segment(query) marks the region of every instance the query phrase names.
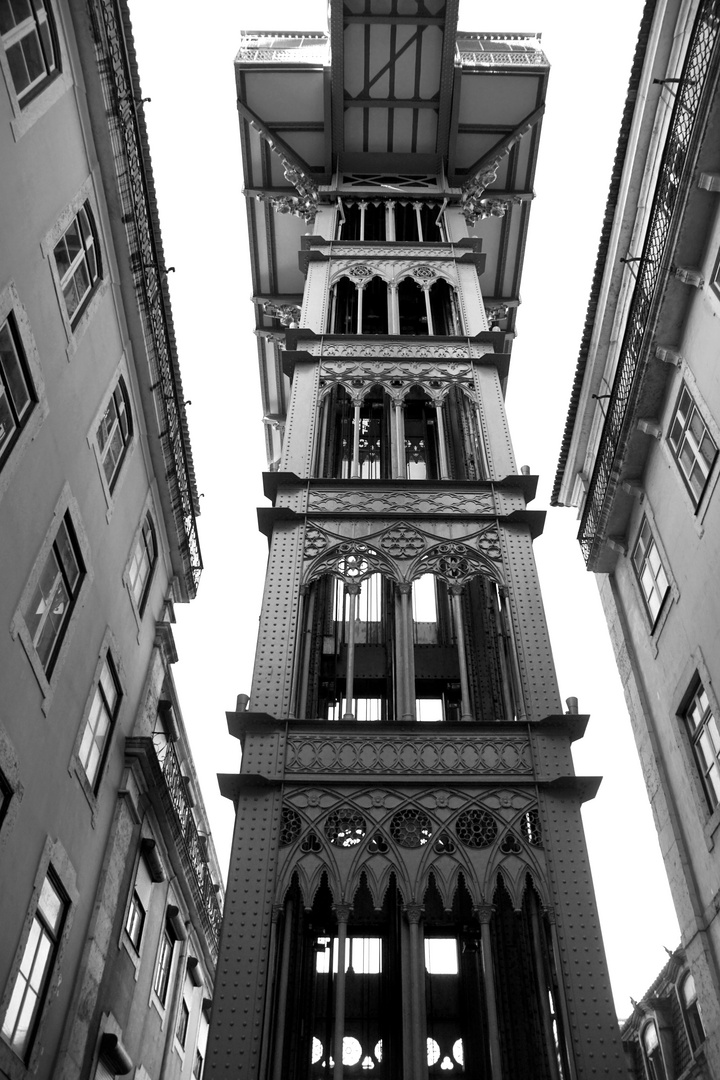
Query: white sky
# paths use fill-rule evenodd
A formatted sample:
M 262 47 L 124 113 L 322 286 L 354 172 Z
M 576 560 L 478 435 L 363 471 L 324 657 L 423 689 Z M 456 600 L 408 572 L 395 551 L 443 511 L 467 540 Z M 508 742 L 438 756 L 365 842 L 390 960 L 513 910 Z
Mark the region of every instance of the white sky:
M 215 775 L 239 769 L 239 744 L 228 736 L 224 712 L 235 708 L 236 694 L 249 691 L 268 542 L 257 531 L 255 508 L 264 505 L 260 475 L 266 467 L 251 290 L 233 68 L 240 30 L 321 30 L 326 28 L 326 5 L 319 0 L 273 0 L 261 6 L 242 0 L 214 0 L 210 19 L 198 19 L 196 6 L 174 0 L 130 0 L 143 92 L 153 100 L 145 106 L 167 263 L 177 269 L 169 278 L 197 477 L 204 496 L 199 527 L 205 566 L 197 600 L 177 609 L 176 638 L 180 659 L 174 670 L 221 865 L 227 867 L 232 836 L 233 805 L 219 797 Z M 460 27 L 468 31 L 540 31 L 552 67 L 523 280 L 522 298 L 509 381 L 508 408 L 518 463 L 541 475 L 533 509 L 547 509 L 577 358 L 631 63 L 641 15 L 642 0 L 607 0 L 600 6 L 569 0 L 514 0 L 486 6 L 461 0 Z M 630 1012 L 629 996 L 641 997 L 667 959 L 663 946 L 676 947 L 679 935 L 618 676 L 594 581 L 583 567 L 573 510 L 553 509 L 535 546 L 562 696 L 578 696 L 581 711 L 592 713 L 587 736 L 574 746 L 577 773 L 605 776 L 599 794 L 583 811 L 616 1005 L 621 1018 Z

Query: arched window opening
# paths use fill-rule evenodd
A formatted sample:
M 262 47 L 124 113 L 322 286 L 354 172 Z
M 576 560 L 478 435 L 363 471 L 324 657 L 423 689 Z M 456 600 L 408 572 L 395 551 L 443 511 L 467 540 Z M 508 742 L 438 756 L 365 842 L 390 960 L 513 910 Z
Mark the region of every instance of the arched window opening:
M 344 202 L 342 206 L 344 217 L 344 222 L 340 216 L 339 222 L 338 237 L 349 242 L 356 242 L 362 240 L 361 227 L 361 212 L 359 204 L 355 202 Z
M 306 701 L 305 715 L 336 721 L 351 717 L 359 722 L 381 722 L 392 720 L 394 713 L 394 668 L 392 627 L 394 616 L 391 583 L 379 574 L 373 574 L 359 582 L 359 591 L 355 594 L 339 579 L 328 576 L 316 582 L 308 616 L 310 660 L 307 689 L 302 695 Z
M 331 333 L 338 334 L 355 334 L 357 330 L 358 308 L 358 291 L 356 285 L 348 277 L 342 277 L 335 284 L 333 288 L 330 319 Z
M 388 420 L 384 394 L 381 388 L 374 388 L 358 407 L 354 405 L 344 387 L 339 387 L 327 405 L 329 420 L 326 438 L 327 451 L 325 457 L 324 475 L 340 479 L 360 478 L 365 479 L 382 479 L 389 475 L 389 445 Z
M 386 202 L 377 202 L 375 203 L 368 203 L 365 208 L 364 217 L 364 234 L 363 239 L 367 242 L 383 242 L 386 238 Z
M 459 322 L 457 315 L 455 291 L 445 279 L 440 278 L 433 283 L 429 292 L 432 323 L 432 330 L 435 335 L 456 335 L 460 333 Z
M 397 203 L 395 207 L 395 228 L 396 240 L 406 242 L 416 242 L 420 240 L 418 225 L 418 215 L 413 203 Z
M 650 1080 L 667 1080 L 657 1026 L 655 1020 L 650 1020 L 643 1029 L 641 1037 L 643 1051 Z
M 425 396 L 414 391 L 406 398 L 404 414 L 405 448 L 405 474 L 408 479 L 418 480 L 435 479 L 439 477 L 438 460 L 438 444 L 437 421 L 435 406 L 430 403 Z
M 387 284 L 381 277 L 374 277 L 366 285 L 363 292 L 362 319 L 362 333 L 368 335 L 388 333 L 388 289 Z
M 398 302 L 399 330 L 400 334 L 416 336 L 429 335 L 426 298 L 420 285 L 411 278 L 405 278 L 399 283 L 397 292 Z
M 694 980 L 691 974 L 687 972 L 680 985 L 680 997 L 690 1048 L 694 1053 L 705 1040 L 706 1036 L 701 1014 Z
M 438 223 L 439 209 L 438 205 L 431 205 L 427 203 L 423 203 L 420 212 L 421 238 L 423 242 L 443 242 L 443 236 L 442 231 Z

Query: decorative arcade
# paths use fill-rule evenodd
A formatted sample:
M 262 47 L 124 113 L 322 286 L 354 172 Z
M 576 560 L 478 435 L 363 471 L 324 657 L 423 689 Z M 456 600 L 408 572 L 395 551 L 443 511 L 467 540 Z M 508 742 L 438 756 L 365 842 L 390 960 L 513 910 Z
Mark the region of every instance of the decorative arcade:
M 544 515 L 528 509 L 537 480 L 515 465 L 504 405 L 548 66 L 535 35 L 459 35 L 452 0 L 331 0 L 329 34 L 244 35 L 236 67 L 268 461 L 265 489 L 272 505 L 258 512 L 269 556 L 252 689 L 227 719 L 243 750 L 240 774 L 221 776 L 222 791 L 236 803 L 236 821 L 207 1063 L 211 1076 L 263 1080 L 408 1080 L 455 1075 L 481 1080 L 574 1080 L 625 1075 L 579 813 L 599 781 L 574 776 L 570 747 L 588 720 L 560 703 L 532 549 Z

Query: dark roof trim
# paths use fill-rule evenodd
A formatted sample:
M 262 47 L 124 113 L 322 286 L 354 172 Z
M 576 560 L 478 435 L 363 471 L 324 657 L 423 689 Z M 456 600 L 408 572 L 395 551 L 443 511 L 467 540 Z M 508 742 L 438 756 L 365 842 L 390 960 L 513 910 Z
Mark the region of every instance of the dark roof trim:
M 611 178 L 610 188 L 605 208 L 598 252 L 586 317 L 556 473 L 550 501 L 553 506 L 558 506 L 559 494 L 566 466 L 593 333 L 609 244 L 612 231 L 620 186 L 635 107 L 637 92 L 644 64 L 646 51 L 657 0 L 647 0 L 643 12 L 638 39 L 634 56 Z

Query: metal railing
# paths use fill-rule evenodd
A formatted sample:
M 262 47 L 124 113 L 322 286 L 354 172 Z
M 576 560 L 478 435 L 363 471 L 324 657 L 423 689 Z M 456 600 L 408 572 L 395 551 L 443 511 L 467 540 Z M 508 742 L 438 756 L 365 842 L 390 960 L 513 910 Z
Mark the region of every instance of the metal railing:
M 325 33 L 309 34 L 294 33 L 262 34 L 245 32 L 241 34 L 241 45 L 236 57 L 236 63 L 255 63 L 260 64 L 277 63 L 323 65 L 329 63 L 329 39 Z
M 645 240 L 610 398 L 578 535 L 586 563 L 590 564 L 598 552 L 611 496 L 611 478 L 619 471 L 626 435 L 626 424 L 639 394 L 647 358 L 646 338 L 652 331 L 651 314 L 667 279 L 669 268 L 669 243 L 673 229 L 673 218 L 684 190 L 682 182 L 705 84 L 720 25 L 717 0 L 705 0 L 698 12 L 675 101 L 653 201 Z
M 512 67 L 519 66 L 548 66 L 548 61 L 541 47 L 541 36 L 537 34 L 467 34 L 459 33 L 456 47 L 456 63 L 462 66 Z
M 207 859 L 205 838 L 200 835 L 195 822 L 187 792 L 186 783 L 174 745 L 163 738 L 161 742 L 154 740 L 155 750 L 176 820 L 176 827 L 188 862 L 192 871 L 199 895 L 201 916 L 213 953 L 216 958 L 222 915 Z
M 103 87 L 109 107 L 113 144 L 119 148 L 123 161 L 118 163 L 117 178 L 132 255 L 132 267 L 141 308 L 145 316 L 145 331 L 151 342 L 157 372 L 156 399 L 164 428 L 160 433 L 167 465 L 173 511 L 189 596 L 195 596 L 202 568 L 202 562 L 196 523 L 197 497 L 182 390 L 177 364 L 171 314 L 162 281 L 165 271 L 153 220 L 154 193 L 149 190 L 142 136 L 138 121 L 138 110 L 120 13 L 115 0 L 96 0 L 92 10 L 98 32 L 96 36 Z

